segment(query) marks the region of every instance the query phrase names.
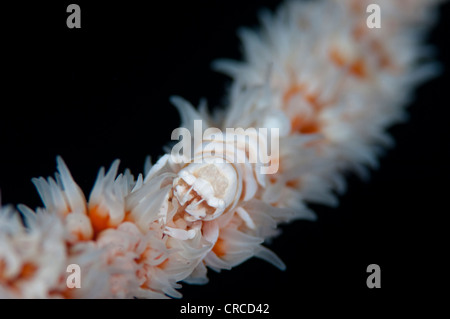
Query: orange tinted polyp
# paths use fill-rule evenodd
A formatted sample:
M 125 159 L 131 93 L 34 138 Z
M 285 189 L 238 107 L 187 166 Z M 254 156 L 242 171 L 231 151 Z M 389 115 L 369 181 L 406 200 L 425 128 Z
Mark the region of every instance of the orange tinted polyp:
M 226 253 L 226 249 L 224 240 L 220 238 L 218 238 L 212 250 L 216 255 L 216 256 L 221 257 L 225 255 Z
M 96 205 L 89 209 L 89 217 L 91 221 L 94 231 L 96 235 L 103 230 L 112 226 L 109 223 L 110 218 L 107 210 L 101 208 L 97 205 Z

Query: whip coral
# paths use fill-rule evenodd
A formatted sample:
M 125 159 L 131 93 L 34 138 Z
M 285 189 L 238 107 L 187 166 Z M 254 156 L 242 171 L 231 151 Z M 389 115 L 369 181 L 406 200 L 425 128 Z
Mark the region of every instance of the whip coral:
M 406 117 L 404 109 L 414 85 L 434 75 L 437 69 L 433 62 L 418 62 L 430 58 L 422 48 L 419 33 L 433 21 L 433 7 L 438 1 L 428 0 L 406 1 L 377 1 L 383 11 L 383 25 L 379 30 L 366 27 L 366 8 L 373 1 L 331 0 L 309 2 L 293 1 L 282 4 L 275 14 L 264 11 L 261 16 L 262 29 L 257 31 L 241 30 L 244 53 L 243 61 L 217 60 L 213 67 L 233 78 L 224 109 L 209 113 L 204 103 L 196 108 L 180 97 L 172 97 L 171 101 L 180 113 L 183 127 L 195 135 L 194 122 L 200 120 L 206 127 L 202 130 L 203 144 L 192 140 L 193 150 L 189 156 L 166 154 L 153 164 L 147 159 L 143 173 L 134 177 L 129 169 L 119 174 L 119 160 L 114 161 L 108 171 L 101 167 L 91 193 L 87 197 L 77 184 L 61 157 L 57 158 L 57 172 L 54 177 L 32 179 L 45 206 L 34 211 L 25 205 L 17 206 L 20 213 L 10 206 L 2 207 L 0 213 L 0 297 L 29 298 L 180 298 L 180 282 L 203 284 L 207 282 L 208 268 L 215 270 L 230 269 L 252 257 L 258 257 L 283 270 L 287 266 L 263 244 L 280 233 L 278 225 L 298 219 L 314 220 L 316 216 L 306 203 L 338 205 L 336 194 L 345 192 L 344 172 L 352 171 L 366 177 L 368 167 L 377 167 L 377 157 L 393 142 L 385 129 Z M 270 164 L 276 164 L 277 171 L 265 174 L 260 163 L 250 160 L 261 158 L 259 141 L 267 141 L 268 135 L 262 130 L 226 132 L 227 128 L 250 128 L 277 129 L 280 148 L 270 158 Z M 83 272 L 81 289 L 71 289 L 66 285 L 67 267 L 70 263 L 79 265 Z M 321 24 L 322 16 L 329 20 Z

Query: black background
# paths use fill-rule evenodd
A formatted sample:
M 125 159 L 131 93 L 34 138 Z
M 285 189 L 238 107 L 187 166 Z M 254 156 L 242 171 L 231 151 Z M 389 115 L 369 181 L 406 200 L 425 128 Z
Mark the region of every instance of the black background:
M 277 0 L 183 1 L 142 4 L 76 1 L 81 7 L 82 29 L 67 29 L 66 24 L 68 2 L 2 5 L 2 88 L 0 116 L 0 186 L 3 204 L 24 203 L 34 208 L 41 203 L 31 181 L 32 177 L 53 175 L 55 168 L 55 156 L 62 155 L 75 179 L 86 193 L 90 191 L 100 166 L 109 166 L 114 159 L 121 158 L 121 169 L 130 168 L 135 176 L 142 171 L 145 156 L 150 154 L 155 161 L 163 152 L 162 147 L 169 142 L 172 130 L 180 125 L 178 114 L 168 100 L 171 94 L 181 95 L 196 105 L 201 97 L 206 97 L 211 108 L 220 105 L 230 82 L 228 78 L 210 70 L 210 63 L 218 57 L 240 59 L 240 44 L 235 31 L 242 26 L 257 27 L 257 11 L 263 7 L 275 9 Z M 374 172 L 367 183 L 349 175 L 349 187 L 338 208 L 314 207 L 320 217 L 316 223 L 300 221 L 282 227 L 284 233 L 269 246 L 286 262 L 287 270 L 283 272 L 258 259 L 252 259 L 230 271 L 219 273 L 209 272 L 210 284 L 203 286 L 183 285 L 182 293 L 189 299 L 247 300 L 269 302 L 277 299 L 298 300 L 292 307 L 302 304 L 305 296 L 340 298 L 349 302 L 395 300 L 404 295 L 423 295 L 433 290 L 444 275 L 442 263 L 443 250 L 438 249 L 444 238 L 442 223 L 447 207 L 449 172 L 449 72 L 448 23 L 449 9 L 447 4 L 441 11 L 441 18 L 430 34 L 428 42 L 437 48 L 437 56 L 443 66 L 443 74 L 419 87 L 410 106 L 410 122 L 391 128 L 398 145 L 382 158 L 380 169 Z M 366 285 L 366 267 L 373 263 L 381 265 L 383 288 L 369 290 Z

